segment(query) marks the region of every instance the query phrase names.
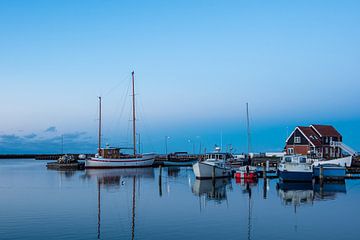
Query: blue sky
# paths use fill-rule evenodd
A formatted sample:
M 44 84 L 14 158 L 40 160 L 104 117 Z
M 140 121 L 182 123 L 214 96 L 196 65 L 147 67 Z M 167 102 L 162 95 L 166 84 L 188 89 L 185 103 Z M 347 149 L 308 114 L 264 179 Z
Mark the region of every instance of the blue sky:
M 344 135 L 344 141 L 356 149 L 360 149 L 359 71 L 360 41 L 360 3 L 355 1 L 105 1 L 0 1 L 0 81 L 1 85 L 0 152 L 20 152 L 59 151 L 60 136 L 64 135 L 65 151 L 96 151 L 97 96 L 102 95 L 104 100 L 104 141 L 114 145 L 125 145 L 130 142 L 129 127 L 129 99 L 127 91 L 132 69 L 135 71 L 139 114 L 138 130 L 141 135 L 144 151 L 164 151 L 164 136 L 171 136 L 168 142 L 169 151 L 199 149 L 200 143 L 209 150 L 223 138 L 223 145 L 231 144 L 239 151 L 246 151 L 246 128 L 245 103 L 249 101 L 251 114 L 252 146 L 253 151 L 281 150 L 287 133 L 296 125 L 321 124 L 333 124 Z M 45 131 L 53 126 L 53 131 Z

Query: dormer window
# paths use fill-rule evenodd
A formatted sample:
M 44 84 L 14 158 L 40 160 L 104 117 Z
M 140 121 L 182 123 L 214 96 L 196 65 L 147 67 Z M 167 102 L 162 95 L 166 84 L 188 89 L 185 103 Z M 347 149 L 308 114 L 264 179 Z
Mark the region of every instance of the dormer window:
M 299 137 L 295 137 L 294 139 L 294 143 L 301 143 L 301 138 Z

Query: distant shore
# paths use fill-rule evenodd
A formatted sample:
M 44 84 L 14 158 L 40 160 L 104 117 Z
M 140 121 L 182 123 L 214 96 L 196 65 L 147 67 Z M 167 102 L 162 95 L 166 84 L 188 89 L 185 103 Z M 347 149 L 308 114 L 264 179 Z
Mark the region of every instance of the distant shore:
M 65 155 L 63 154 L 0 154 L 0 159 L 27 159 L 46 160 L 57 160 L 59 157 Z M 80 153 L 67 153 L 68 155 L 72 155 L 77 158 L 79 154 Z M 88 157 L 94 156 L 94 154 L 82 154 L 85 155 Z

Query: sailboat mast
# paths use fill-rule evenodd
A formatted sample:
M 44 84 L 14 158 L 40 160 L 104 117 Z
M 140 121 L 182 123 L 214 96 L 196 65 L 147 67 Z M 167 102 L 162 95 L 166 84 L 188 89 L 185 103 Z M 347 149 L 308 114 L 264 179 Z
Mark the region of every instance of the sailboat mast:
M 133 120 L 133 145 L 134 155 L 136 155 L 136 123 L 135 106 L 135 91 L 134 86 L 135 88 L 134 79 L 134 71 L 132 71 L 132 105 L 133 117 L 132 122 Z
M 248 103 L 246 103 L 246 107 L 247 121 L 247 138 L 248 144 L 247 142 L 248 148 L 248 156 L 250 153 L 250 149 L 251 151 L 250 146 L 251 141 L 250 136 L 250 129 L 249 116 L 249 112 Z
M 98 152 L 100 156 L 101 152 L 101 119 L 102 121 L 101 117 L 102 113 L 101 112 L 101 100 L 102 100 L 100 96 L 99 97 L 99 119 L 98 134 Z

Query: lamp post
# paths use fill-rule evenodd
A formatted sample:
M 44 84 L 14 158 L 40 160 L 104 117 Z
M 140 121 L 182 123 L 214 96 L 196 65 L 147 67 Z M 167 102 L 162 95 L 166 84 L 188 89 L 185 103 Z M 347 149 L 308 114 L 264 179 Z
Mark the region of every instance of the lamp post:
M 165 136 L 165 152 L 166 156 L 168 152 L 168 140 L 171 138 L 169 136 Z

